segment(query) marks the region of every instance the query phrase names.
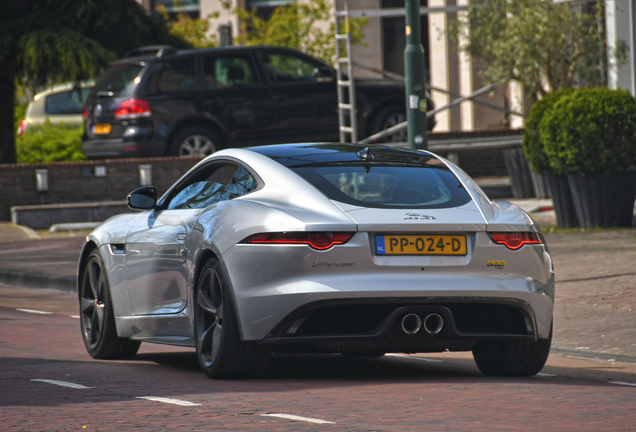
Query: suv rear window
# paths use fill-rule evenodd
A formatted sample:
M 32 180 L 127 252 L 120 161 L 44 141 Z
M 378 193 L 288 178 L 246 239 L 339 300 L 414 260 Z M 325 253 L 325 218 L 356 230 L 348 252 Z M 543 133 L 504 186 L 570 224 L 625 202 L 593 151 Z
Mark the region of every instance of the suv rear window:
M 91 96 L 96 95 L 97 97 L 102 96 L 118 96 L 124 94 L 129 94 L 132 90 L 135 84 L 135 80 L 143 68 L 143 66 L 138 64 L 123 64 L 113 66 L 104 73 L 97 81 Z
M 438 167 L 388 164 L 339 164 L 330 165 L 291 167 L 293 171 L 308 181 L 330 199 L 358 206 L 376 208 L 447 208 L 460 206 L 469 202 L 471 198 L 454 174 L 447 169 Z

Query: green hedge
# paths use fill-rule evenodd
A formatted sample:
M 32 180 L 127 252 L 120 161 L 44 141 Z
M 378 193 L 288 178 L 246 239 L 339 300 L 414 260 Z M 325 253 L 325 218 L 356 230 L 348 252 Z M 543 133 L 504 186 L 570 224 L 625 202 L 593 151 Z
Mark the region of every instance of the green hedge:
M 81 150 L 81 144 L 82 128 L 78 128 L 65 124 L 54 125 L 48 120 L 44 125 L 29 128 L 25 134 L 21 137 L 17 137 L 16 143 L 17 163 L 47 163 L 61 161 L 80 161 L 86 159 Z
M 577 174 L 582 175 L 622 171 L 636 165 L 636 100 L 628 91 L 603 88 L 580 88 L 562 95 L 552 106 L 547 109 L 539 123 L 539 133 L 541 142 L 551 170 L 557 174 Z
M 522 144 L 523 152 L 525 157 L 533 171 L 542 174 L 555 174 L 554 170 L 551 168 L 540 137 L 539 125 L 544 116 L 561 97 L 574 91 L 574 89 L 568 88 L 544 95 L 542 99 L 534 103 L 529 112 L 525 122 L 525 129 Z

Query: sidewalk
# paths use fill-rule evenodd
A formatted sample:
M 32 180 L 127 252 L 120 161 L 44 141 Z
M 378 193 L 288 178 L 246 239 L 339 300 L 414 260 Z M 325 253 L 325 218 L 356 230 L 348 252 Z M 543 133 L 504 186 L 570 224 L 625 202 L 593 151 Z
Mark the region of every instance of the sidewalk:
M 554 315 L 554 331 L 553 352 L 570 355 L 595 357 L 610 360 L 636 362 L 636 228 L 620 230 L 610 230 L 594 232 L 570 231 L 556 234 L 544 229 L 544 233 L 554 261 L 557 284 L 556 288 L 557 296 Z M 16 286 L 74 291 L 79 253 L 88 231 L 64 232 L 60 233 L 36 232 L 6 223 L 0 223 L 0 283 Z M 540 226 L 555 225 L 554 212 L 550 210 L 551 202 L 547 200 L 514 200 L 513 202 L 528 211 Z

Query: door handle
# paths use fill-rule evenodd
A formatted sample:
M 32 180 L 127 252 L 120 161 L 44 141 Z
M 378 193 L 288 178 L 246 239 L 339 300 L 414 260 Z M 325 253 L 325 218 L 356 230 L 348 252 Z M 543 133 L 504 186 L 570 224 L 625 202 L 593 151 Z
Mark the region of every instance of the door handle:
M 186 238 L 186 233 L 178 233 L 176 236 L 176 240 L 179 241 L 184 241 Z
M 278 101 L 283 100 L 289 99 L 287 98 L 290 97 L 286 94 L 281 94 L 283 95 L 274 95 L 272 96 L 272 100 Z

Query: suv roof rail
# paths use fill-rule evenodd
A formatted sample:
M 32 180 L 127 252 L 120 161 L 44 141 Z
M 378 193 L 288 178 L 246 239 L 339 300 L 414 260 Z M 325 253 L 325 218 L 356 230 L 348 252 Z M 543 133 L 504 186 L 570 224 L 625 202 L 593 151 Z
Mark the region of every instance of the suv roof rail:
M 136 57 L 145 56 L 154 56 L 160 58 L 165 56 L 177 54 L 177 49 L 171 46 L 167 45 L 159 45 L 155 46 L 150 46 L 140 47 L 132 50 L 128 52 L 124 55 L 124 58 Z

